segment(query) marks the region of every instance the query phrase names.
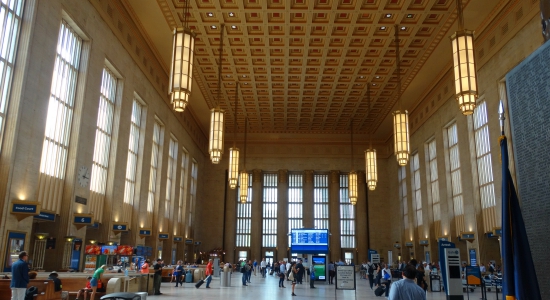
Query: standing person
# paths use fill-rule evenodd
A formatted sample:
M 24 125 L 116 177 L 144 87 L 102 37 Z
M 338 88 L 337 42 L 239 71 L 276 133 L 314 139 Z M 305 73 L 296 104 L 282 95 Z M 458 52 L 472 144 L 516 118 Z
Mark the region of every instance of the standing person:
M 315 278 L 315 274 L 314 265 L 313 262 L 310 268 L 310 288 L 315 288 L 314 284 Z
M 176 283 L 175 287 L 179 287 L 177 286 L 179 285 L 183 286 L 183 282 L 182 278 L 184 270 L 183 266 L 182 265 L 182 261 L 180 260 L 178 260 L 177 265 L 174 270 L 174 272 L 176 279 Z
M 333 284 L 333 282 L 335 275 L 335 266 L 333 262 L 334 261 L 330 261 L 328 265 L 329 279 L 329 284 Z
M 212 268 L 213 264 L 213 260 L 211 259 L 210 258 L 206 267 L 205 274 L 207 277 L 206 284 L 206 288 L 210 288 L 209 286 L 211 282 L 213 273 L 213 269 Z
M 260 264 L 261 272 L 263 278 L 266 278 L 266 262 L 264 257 Z
M 376 274 L 375 278 L 374 283 L 376 287 L 381 285 L 382 273 L 382 271 L 381 264 L 377 264 L 376 267 Z
M 428 287 L 427 283 L 425 280 L 425 270 L 422 264 L 418 266 L 416 274 L 416 281 L 417 285 L 421 287 L 424 291 L 425 292 L 427 291 L 427 287 Z
M 154 268 L 154 295 L 161 295 L 160 289 L 162 277 L 162 273 L 163 263 L 162 259 L 159 258 L 153 268 Z
M 369 281 L 369 285 L 371 289 L 373 289 L 374 275 L 374 264 L 367 260 L 367 276 Z
M 28 283 L 29 283 L 29 268 L 27 262 L 28 257 L 27 252 L 23 251 L 19 253 L 19 260 L 12 264 L 12 274 L 10 286 L 12 293 L 12 300 L 24 300 Z
M 286 265 L 284 261 L 282 261 L 279 267 L 279 274 L 278 272 L 279 280 L 279 287 L 285 288 L 284 283 L 286 271 Z
M 296 282 L 296 275 L 298 271 L 296 269 L 296 262 L 292 262 L 292 263 L 288 272 L 288 277 L 292 284 L 292 296 L 296 296 L 295 292 L 294 294 Z
M 250 283 L 251 283 L 251 277 L 253 270 L 253 265 L 251 260 L 248 261 L 247 276 L 247 282 Z
M 145 260 L 141 266 L 140 272 L 143 274 L 148 274 L 149 272 L 149 260 Z
M 410 265 L 406 265 L 403 273 L 403 280 L 396 281 L 393 286 L 389 294 L 389 300 L 426 300 L 426 294 L 414 281 L 416 274 L 416 270 L 414 266 Z
M 247 270 L 248 264 L 247 266 L 246 261 L 242 261 L 241 266 L 242 280 L 242 284 L 243 286 L 247 286 Z
M 384 263 L 382 263 L 382 281 L 386 286 L 385 292 L 385 296 L 388 297 L 390 289 L 391 281 L 391 272 L 389 268 L 389 266 Z
M 254 276 L 256 276 L 256 273 L 258 266 L 257 260 L 254 260 L 253 264 L 253 268 Z
M 91 280 L 90 281 L 90 285 L 92 289 L 92 293 L 90 299 L 90 300 L 94 300 L 95 299 L 95 295 L 99 284 L 100 281 L 101 283 L 101 278 L 106 268 L 106 265 L 103 265 L 97 269 L 94 273 Z
M 305 269 L 302 263 L 302 259 L 299 259 L 297 264 L 295 266 L 295 270 L 296 268 L 297 272 L 295 275 L 296 280 L 298 284 L 302 284 L 303 275 L 305 274 Z

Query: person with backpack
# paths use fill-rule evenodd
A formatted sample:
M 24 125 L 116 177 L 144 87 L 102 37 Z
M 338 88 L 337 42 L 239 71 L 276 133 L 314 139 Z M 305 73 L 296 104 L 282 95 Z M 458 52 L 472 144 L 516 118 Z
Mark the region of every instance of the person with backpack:
M 372 291 L 373 288 L 374 278 L 374 264 L 367 260 L 367 276 L 369 281 L 369 285 Z
M 242 261 L 241 266 L 242 280 L 242 284 L 243 286 L 247 286 L 248 272 L 249 268 L 247 263 L 245 262 L 247 261 Z

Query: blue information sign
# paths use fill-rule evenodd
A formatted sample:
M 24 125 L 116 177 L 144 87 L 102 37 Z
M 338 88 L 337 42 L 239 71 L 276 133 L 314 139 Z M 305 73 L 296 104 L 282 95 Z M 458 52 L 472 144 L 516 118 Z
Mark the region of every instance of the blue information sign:
M 470 265 L 471 266 L 477 266 L 476 249 L 469 249 Z
M 368 257 L 369 261 L 373 262 L 372 261 L 372 254 L 378 254 L 377 250 L 372 249 L 368 249 Z
M 127 231 L 127 225 L 125 224 L 113 224 L 113 226 L 112 230 L 115 231 Z
M 55 221 L 55 214 L 53 213 L 40 212 L 38 215 L 34 216 L 35 219 L 37 219 L 49 221 Z
M 36 204 L 29 204 L 13 203 L 12 212 L 12 213 L 21 214 L 36 214 L 38 213 Z
M 159 234 L 159 239 L 167 239 L 169 238 L 169 234 L 164 233 L 160 233 L 162 234 Z
M 173 239 L 174 242 L 180 242 L 184 239 L 180 236 L 174 236 Z
M 328 253 L 328 236 L 329 238 L 328 230 L 324 229 L 293 229 L 291 233 L 291 248 L 292 253 L 304 253 L 315 254 Z
M 192 245 L 193 244 L 193 240 L 191 239 L 186 239 L 185 242 L 185 244 L 191 244 Z
M 73 222 L 75 224 L 92 224 L 92 217 L 84 216 L 75 216 Z
M 139 231 L 139 235 L 144 236 L 150 236 L 151 234 L 151 230 L 142 229 Z
M 442 277 L 444 285 L 445 291 L 448 291 L 448 287 L 446 271 L 445 249 L 448 248 L 456 248 L 455 244 L 451 242 L 439 240 L 438 245 L 439 243 L 439 256 L 441 272 Z

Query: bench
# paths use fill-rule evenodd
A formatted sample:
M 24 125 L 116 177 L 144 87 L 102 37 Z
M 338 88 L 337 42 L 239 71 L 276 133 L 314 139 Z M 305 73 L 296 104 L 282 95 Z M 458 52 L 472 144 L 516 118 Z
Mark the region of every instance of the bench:
M 85 287 L 88 281 L 87 281 L 86 277 L 75 277 L 73 278 L 59 278 L 62 282 L 63 291 L 67 291 L 69 294 L 69 299 L 76 299 L 79 290 Z M 100 290 L 96 291 L 95 300 L 99 299 L 106 294 L 105 292 L 107 283 L 105 279 L 102 280 L 103 288 Z M 90 299 L 91 291 L 87 293 L 86 299 Z
M 27 287 L 35 286 L 38 290 L 36 296 L 33 298 L 36 300 L 61 300 L 61 292 L 54 292 L 54 284 L 52 280 L 44 279 L 31 279 Z M 11 280 L 9 279 L 0 279 L 0 300 L 11 300 L 11 290 L 10 286 Z

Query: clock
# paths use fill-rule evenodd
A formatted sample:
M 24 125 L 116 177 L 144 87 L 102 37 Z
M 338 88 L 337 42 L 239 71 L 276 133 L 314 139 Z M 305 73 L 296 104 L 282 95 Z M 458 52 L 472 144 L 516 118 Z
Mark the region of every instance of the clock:
M 91 175 L 89 170 L 88 167 L 84 166 L 81 166 L 78 170 L 77 177 L 78 183 L 79 183 L 81 187 L 87 187 L 90 182 Z

